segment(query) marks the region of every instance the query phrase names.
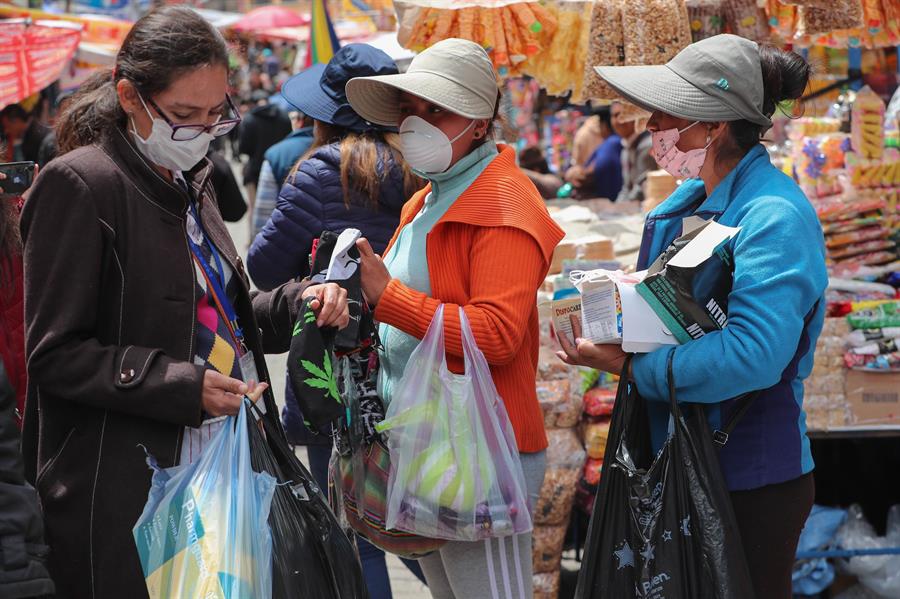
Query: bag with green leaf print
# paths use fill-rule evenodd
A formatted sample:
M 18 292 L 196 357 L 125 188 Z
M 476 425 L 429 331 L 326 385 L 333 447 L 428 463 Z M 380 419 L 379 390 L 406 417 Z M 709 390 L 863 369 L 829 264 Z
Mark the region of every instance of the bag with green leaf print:
M 316 317 L 310 305 L 310 297 L 303 300 L 302 307 L 296 320 L 288 356 L 288 378 L 306 425 L 313 432 L 330 435 L 334 423 L 345 414 L 345 409 L 339 393 L 336 378 L 336 360 L 334 352 L 335 328 L 320 329 L 316 323 Z

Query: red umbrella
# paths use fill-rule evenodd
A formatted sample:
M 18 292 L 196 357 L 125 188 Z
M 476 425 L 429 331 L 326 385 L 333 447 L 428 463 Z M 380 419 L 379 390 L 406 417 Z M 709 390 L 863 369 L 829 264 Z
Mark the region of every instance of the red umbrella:
M 238 31 L 255 31 L 266 29 L 289 27 L 295 27 L 309 24 L 311 19 L 307 16 L 301 15 L 289 9 L 275 5 L 270 5 L 255 9 L 249 12 L 231 27 Z

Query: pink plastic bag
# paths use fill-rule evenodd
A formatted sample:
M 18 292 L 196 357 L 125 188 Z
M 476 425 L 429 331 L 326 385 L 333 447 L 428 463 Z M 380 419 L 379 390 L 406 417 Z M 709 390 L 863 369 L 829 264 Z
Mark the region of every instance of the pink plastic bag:
M 459 308 L 466 372 L 462 375 L 453 374 L 447 367 L 444 341 L 443 310 L 442 306 L 436 313 L 424 338 L 412 354 L 378 431 L 386 433 L 391 462 L 387 494 L 386 528 L 400 530 L 431 538 L 468 541 L 525 533 L 532 530 L 532 518 L 515 438 L 505 407 L 495 388 L 486 359 L 478 348 L 464 311 Z

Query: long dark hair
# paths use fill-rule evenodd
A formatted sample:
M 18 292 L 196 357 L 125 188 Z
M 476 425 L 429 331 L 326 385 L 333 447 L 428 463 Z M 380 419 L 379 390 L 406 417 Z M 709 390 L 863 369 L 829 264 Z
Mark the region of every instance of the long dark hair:
M 381 186 L 378 164 L 389 165 L 393 164 L 402 169 L 404 188 L 404 197 L 408 198 L 423 186 L 424 182 L 414 175 L 401 155 L 399 134 L 381 131 L 356 132 L 320 121 L 315 121 L 313 144 L 304 156 L 295 164 L 292 174 L 298 170 L 301 163 L 323 146 L 338 143 L 340 150 L 340 174 L 345 206 L 362 203 L 372 210 L 377 209 Z
M 775 113 L 780 103 L 786 100 L 799 100 L 808 86 L 811 70 L 811 66 L 801 55 L 766 44 L 759 44 L 759 53 L 763 82 L 763 113 L 770 117 Z M 759 143 L 764 133 L 762 126 L 747 120 L 728 122 L 728 131 L 718 149 L 717 166 L 720 160 L 724 163 L 737 162 L 753 147 Z
M 152 11 L 136 22 L 125 39 L 118 53 L 114 70 L 98 71 L 72 97 L 67 108 L 60 117 L 57 126 L 57 136 L 60 155 L 79 147 L 93 143 L 113 127 L 125 125 L 126 115 L 119 103 L 116 87 L 119 80 L 126 79 L 132 82 L 141 94 L 153 96 L 168 88 L 172 81 L 189 71 L 209 65 L 221 65 L 228 68 L 228 50 L 224 38 L 209 22 L 192 9 L 181 6 L 168 6 Z

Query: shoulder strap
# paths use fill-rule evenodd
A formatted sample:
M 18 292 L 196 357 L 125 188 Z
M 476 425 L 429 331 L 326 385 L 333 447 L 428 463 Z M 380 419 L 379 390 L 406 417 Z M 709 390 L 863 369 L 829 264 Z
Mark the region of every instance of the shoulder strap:
M 719 448 L 724 447 L 727 443 L 730 435 L 736 427 L 739 422 L 746 414 L 761 392 L 755 391 L 739 397 L 736 401 L 736 408 L 727 423 L 721 428 L 714 431 L 712 437 L 714 442 Z
M 729 437 L 740 421 L 746 414 L 756 399 L 760 395 L 761 391 L 753 391 L 736 398 L 736 406 L 734 411 L 727 423 L 720 429 L 713 431 L 713 441 L 719 448 L 723 447 L 727 444 Z M 816 302 L 813 307 L 804 320 L 804 330 L 808 327 L 818 310 L 820 302 Z

